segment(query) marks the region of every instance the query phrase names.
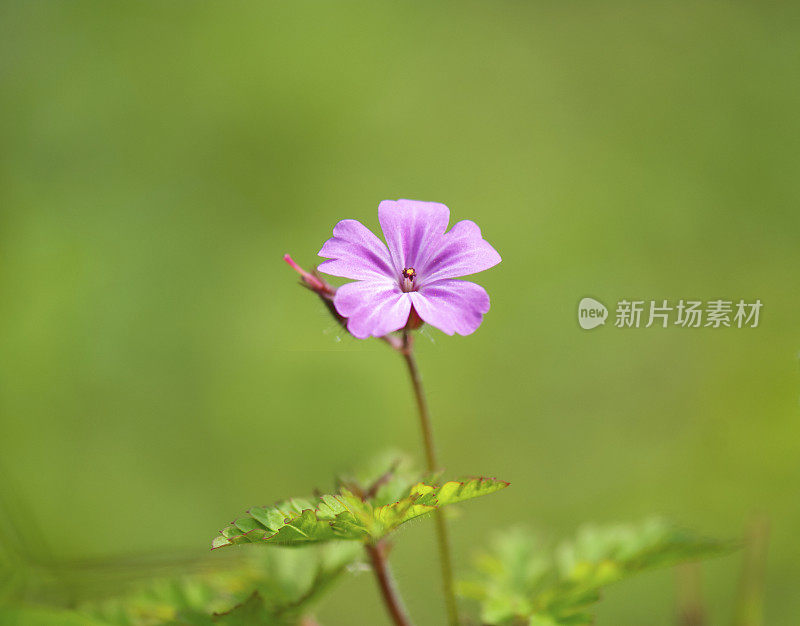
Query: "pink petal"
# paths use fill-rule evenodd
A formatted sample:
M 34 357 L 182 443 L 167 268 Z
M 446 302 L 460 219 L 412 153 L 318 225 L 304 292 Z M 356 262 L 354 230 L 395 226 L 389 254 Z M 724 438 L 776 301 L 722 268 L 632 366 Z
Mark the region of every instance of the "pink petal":
M 348 318 L 347 326 L 350 333 L 361 340 L 371 336 L 380 337 L 406 326 L 410 311 L 411 301 L 407 294 L 402 292 L 397 283 L 382 281 L 359 281 L 345 284 L 338 288 L 334 298 L 334 305 L 339 314 Z
M 446 230 L 449 220 L 449 209 L 444 204 L 400 199 L 396 201 L 385 200 L 380 203 L 378 210 L 381 227 L 388 246 L 397 276 L 406 268 L 419 266 L 429 256 L 434 253 L 441 237 Z
M 333 237 L 327 240 L 318 254 L 329 259 L 320 264 L 318 269 L 327 274 L 356 280 L 363 279 L 395 278 L 396 273 L 393 269 L 389 253 L 384 243 L 366 227 L 356 220 L 347 219 L 337 223 L 333 230 Z
M 445 279 L 424 285 L 418 292 L 409 293 L 416 312 L 427 323 L 438 328 L 450 336 L 456 333 L 463 335 L 469 335 L 479 327 L 485 314 L 490 308 L 489 296 L 481 286 L 467 281 Z
M 426 260 L 424 264 L 417 268 L 421 283 L 425 284 L 442 279 L 455 278 L 470 275 L 487 269 L 496 265 L 501 261 L 501 257 L 489 243 L 483 239 L 480 228 L 473 221 L 465 220 L 455 224 L 450 231 L 443 235 L 434 254 Z

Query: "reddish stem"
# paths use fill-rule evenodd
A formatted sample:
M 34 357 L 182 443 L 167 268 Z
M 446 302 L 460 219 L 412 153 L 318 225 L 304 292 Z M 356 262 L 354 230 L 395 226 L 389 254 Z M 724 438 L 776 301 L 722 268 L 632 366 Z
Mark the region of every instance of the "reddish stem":
M 393 621 L 396 626 L 413 626 L 401 600 L 394 580 L 389 569 L 386 551 L 386 544 L 380 540 L 377 544 L 366 544 L 365 548 L 370 560 L 385 605 Z

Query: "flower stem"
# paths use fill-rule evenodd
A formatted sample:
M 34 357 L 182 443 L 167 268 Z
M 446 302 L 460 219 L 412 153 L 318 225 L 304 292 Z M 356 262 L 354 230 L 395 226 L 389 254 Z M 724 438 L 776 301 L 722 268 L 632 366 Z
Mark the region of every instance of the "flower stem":
M 427 469 L 431 474 L 439 470 L 436 454 L 430 417 L 425 395 L 413 350 L 413 337 L 406 329 L 403 334 L 403 347 L 400 351 L 406 362 L 411 380 L 420 420 L 427 463 Z M 450 626 L 459 626 L 460 622 L 455 597 L 448 531 L 445 519 L 441 510 L 437 509 L 434 513 L 438 547 L 446 609 Z
M 436 454 L 431 422 L 425 395 L 413 350 L 413 338 L 409 333 L 405 333 L 403 339 L 403 348 L 401 352 L 406 362 L 412 384 L 420 420 L 428 471 L 432 473 L 439 469 Z
M 389 567 L 386 552 L 386 544 L 379 542 L 375 544 L 366 544 L 365 548 L 376 576 L 380 591 L 386 607 L 396 626 L 411 626 L 411 622 L 402 603 Z

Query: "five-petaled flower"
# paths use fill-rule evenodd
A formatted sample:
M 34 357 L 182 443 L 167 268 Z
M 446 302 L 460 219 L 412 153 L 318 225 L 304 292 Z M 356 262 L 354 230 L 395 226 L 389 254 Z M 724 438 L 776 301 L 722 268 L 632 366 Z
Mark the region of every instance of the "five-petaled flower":
M 386 201 L 379 203 L 378 214 L 386 244 L 357 220 L 342 220 L 334 228 L 332 238 L 325 242 L 318 255 L 328 259 L 318 266 L 320 272 L 355 280 L 338 288 L 334 298 L 334 305 L 339 314 L 346 318 L 348 331 L 357 338 L 379 337 L 407 326 L 412 308 L 423 321 L 449 334 L 468 335 L 477 329 L 490 305 L 487 292 L 476 283 L 455 279 L 488 269 L 501 261 L 501 257 L 482 236 L 480 229 L 473 221 L 459 221 L 447 232 L 449 209 L 444 204 L 409 200 Z

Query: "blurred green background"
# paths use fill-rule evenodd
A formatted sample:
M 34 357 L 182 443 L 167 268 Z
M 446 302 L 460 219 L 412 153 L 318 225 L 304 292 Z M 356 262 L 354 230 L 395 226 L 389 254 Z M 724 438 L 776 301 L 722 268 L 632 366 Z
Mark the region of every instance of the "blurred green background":
M 478 279 L 492 296 L 492 309 L 477 333 L 465 339 L 426 330 L 418 345 L 441 454 L 449 474 L 486 473 L 512 481 L 509 491 L 466 505 L 453 528 L 457 567 L 464 570 L 489 533 L 519 522 L 564 537 L 585 521 L 618 521 L 662 514 L 711 535 L 739 536 L 751 515 L 765 513 L 773 524 L 766 597 L 767 624 L 793 624 L 800 611 L 797 529 L 800 524 L 798 386 L 800 80 L 800 12 L 787 4 L 707 3 L 221 3 L 4 2 L 0 8 L 0 448 L 4 491 L 16 493 L 59 558 L 84 558 L 179 549 L 204 553 L 217 530 L 246 507 L 331 486 L 332 476 L 391 446 L 418 452 L 419 433 L 402 362 L 381 343 L 344 337 L 280 258 L 287 251 L 307 267 L 339 218 L 355 218 L 376 229 L 379 200 L 402 197 L 446 202 L 455 220 L 474 219 L 505 259 Z M 587 333 L 576 324 L 576 304 L 591 295 L 612 307 L 618 299 L 761 299 L 764 305 L 758 329 L 618 329 L 610 325 Z M 442 624 L 431 524 L 420 522 L 401 534 L 394 555 L 396 575 L 419 624 Z M 599 608 L 599 625 L 673 623 L 673 572 L 658 572 L 611 589 Z M 325 625 L 385 622 L 371 578 L 348 579 L 319 614 Z M 729 624 L 737 591 L 741 554 L 704 565 L 704 590 L 713 624 Z

